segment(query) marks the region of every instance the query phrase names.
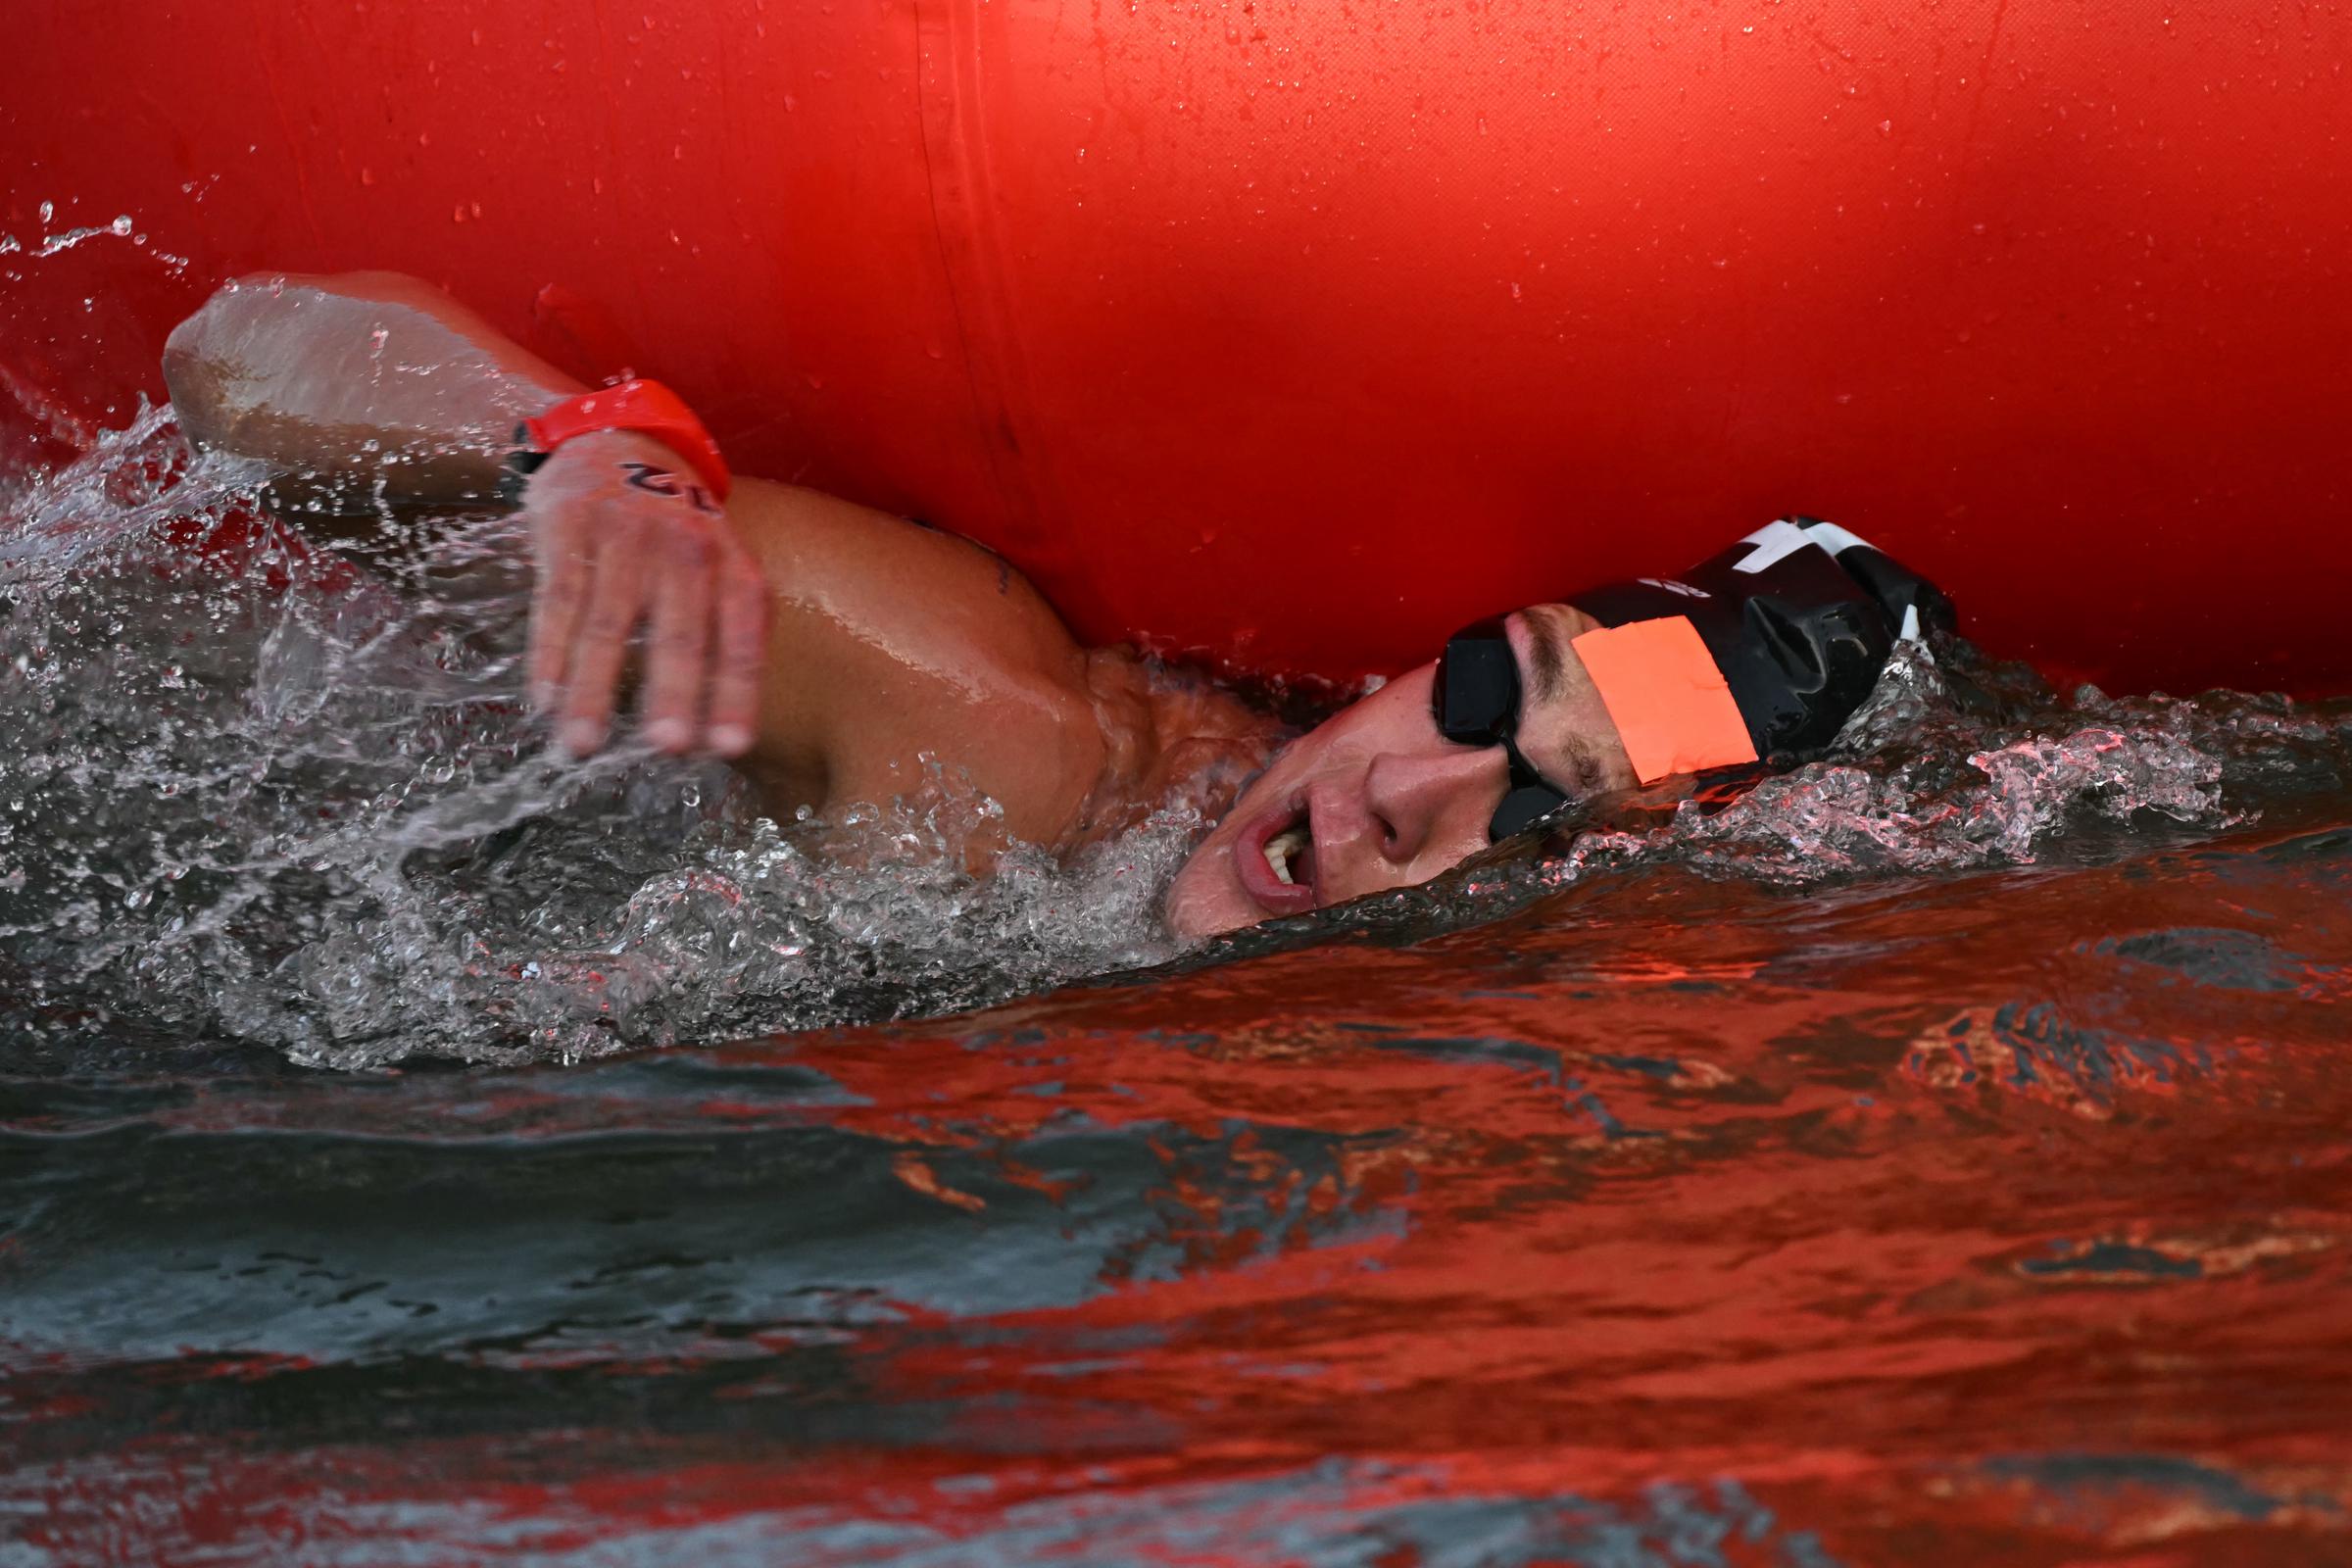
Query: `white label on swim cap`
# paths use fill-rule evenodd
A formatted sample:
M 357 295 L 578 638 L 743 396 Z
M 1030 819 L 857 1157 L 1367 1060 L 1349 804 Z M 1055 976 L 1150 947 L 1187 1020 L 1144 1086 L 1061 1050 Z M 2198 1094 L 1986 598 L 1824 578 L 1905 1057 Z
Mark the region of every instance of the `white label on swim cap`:
M 1918 610 L 1916 604 L 1910 604 L 1905 607 L 1903 621 L 1897 641 L 1914 641 L 1920 638 L 1920 626 Z
M 1635 581 L 1686 597 L 1698 598 L 1711 598 L 1710 594 L 1706 591 L 1677 580 L 1642 577 Z
M 1807 545 L 1817 545 L 1835 557 L 1845 549 L 1854 546 L 1867 546 L 1867 541 L 1835 524 L 1820 522 L 1802 527 L 1784 519 L 1774 522 L 1746 537 L 1742 542 L 1754 547 L 1746 558 L 1736 564 L 1734 569 L 1749 575 L 1762 572 Z
M 1828 550 L 1834 557 L 1850 547 L 1858 546 L 1872 548 L 1867 541 L 1836 524 L 1818 520 L 1805 528 L 1808 537 Z

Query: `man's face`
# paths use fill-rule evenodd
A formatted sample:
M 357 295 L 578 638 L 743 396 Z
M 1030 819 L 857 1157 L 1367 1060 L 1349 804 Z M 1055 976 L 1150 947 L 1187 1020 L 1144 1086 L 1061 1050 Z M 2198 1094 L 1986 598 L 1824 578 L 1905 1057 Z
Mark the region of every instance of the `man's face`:
M 1508 786 L 1508 762 L 1502 747 L 1455 745 L 1440 735 L 1431 710 L 1435 662 L 1402 674 L 1291 744 L 1248 789 L 1180 871 L 1169 893 L 1168 918 L 1179 936 L 1201 937 L 1427 880 L 1487 846 L 1490 822 Z M 1576 798 L 1632 786 L 1636 779 L 1614 724 L 1569 642 L 1598 624 L 1570 606 L 1539 605 L 1506 617 L 1506 631 L 1522 676 L 1517 746 L 1544 778 Z

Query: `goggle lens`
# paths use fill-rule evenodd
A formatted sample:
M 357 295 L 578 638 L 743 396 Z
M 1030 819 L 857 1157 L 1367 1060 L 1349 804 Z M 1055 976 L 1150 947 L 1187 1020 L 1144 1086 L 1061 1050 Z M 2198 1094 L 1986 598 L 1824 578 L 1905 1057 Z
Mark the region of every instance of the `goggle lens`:
M 1432 696 L 1433 716 L 1441 735 L 1453 744 L 1504 747 L 1509 766 L 1509 787 L 1489 824 L 1490 842 L 1499 842 L 1527 830 L 1567 804 L 1568 796 L 1541 776 L 1514 744 L 1522 690 L 1517 662 L 1501 617 L 1488 617 L 1463 628 L 1447 641 L 1439 661 Z
M 1440 659 L 1433 697 L 1434 714 L 1441 733 L 1450 742 L 1474 746 L 1495 745 L 1515 729 L 1521 690 L 1516 660 L 1500 617 L 1490 617 L 1462 629 L 1448 640 Z

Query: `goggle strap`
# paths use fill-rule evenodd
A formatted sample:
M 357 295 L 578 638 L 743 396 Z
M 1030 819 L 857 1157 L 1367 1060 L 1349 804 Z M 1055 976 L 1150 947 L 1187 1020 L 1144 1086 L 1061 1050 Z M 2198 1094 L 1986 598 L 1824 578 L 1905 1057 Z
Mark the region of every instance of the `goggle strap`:
M 1499 805 L 1490 824 L 1489 837 L 1491 843 L 1499 843 L 1515 837 L 1560 810 L 1566 803 L 1557 793 L 1539 785 L 1510 791 Z

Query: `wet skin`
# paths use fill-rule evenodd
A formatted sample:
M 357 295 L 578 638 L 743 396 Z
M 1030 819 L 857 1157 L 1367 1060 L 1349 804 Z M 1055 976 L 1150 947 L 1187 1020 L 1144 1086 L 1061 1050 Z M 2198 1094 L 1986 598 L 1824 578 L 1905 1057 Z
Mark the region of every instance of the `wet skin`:
M 1224 691 L 1162 679 L 1129 649 L 1080 647 L 1050 604 L 1006 563 L 953 535 L 800 488 L 741 476 L 722 506 L 681 481 L 675 457 L 650 436 L 609 431 L 564 444 L 532 473 L 520 499 L 534 560 L 529 680 L 553 735 L 577 755 L 605 746 L 634 669 L 638 739 L 662 752 L 725 756 L 755 781 L 779 818 L 905 794 L 938 761 L 1002 805 L 1001 836 L 1064 851 L 1118 833 L 1174 791 L 1247 773 L 1272 745 L 1272 722 Z M 172 335 L 164 368 L 182 429 L 197 446 L 264 461 L 276 474 L 268 497 L 307 530 L 375 526 L 388 508 L 444 509 L 495 505 L 517 421 L 584 389 L 427 284 L 392 273 L 260 275 L 225 288 Z M 1433 663 L 1405 673 L 1286 747 L 1236 802 L 1176 878 L 1166 912 L 1177 934 L 1195 938 L 1428 879 L 1481 849 L 1508 772 L 1502 749 L 1447 743 L 1430 713 Z M 1531 763 L 1572 798 L 1626 786 L 1633 776 L 1613 725 L 1568 641 L 1592 623 L 1566 605 L 1539 605 L 1508 617 L 1524 690 L 1517 740 Z M 967 848 L 977 871 L 1002 844 Z
M 1489 822 L 1507 786 L 1507 761 L 1500 746 L 1460 746 L 1441 736 L 1431 711 L 1435 661 L 1398 676 L 1291 744 L 1242 795 L 1178 874 L 1168 898 L 1167 918 L 1178 935 L 1199 938 L 1428 880 L 1488 846 Z M 1518 745 L 1540 773 L 1575 799 L 1634 785 L 1634 772 L 1605 707 L 1569 642 L 1597 623 L 1570 606 L 1546 603 L 1510 614 L 1505 624 L 1523 678 Z M 1266 846 L 1287 831 L 1304 829 L 1307 842 L 1287 858 L 1293 882 L 1284 885 L 1267 858 Z

